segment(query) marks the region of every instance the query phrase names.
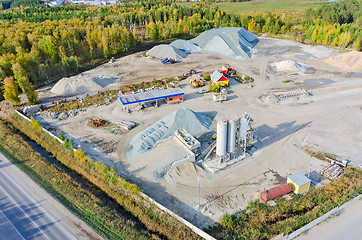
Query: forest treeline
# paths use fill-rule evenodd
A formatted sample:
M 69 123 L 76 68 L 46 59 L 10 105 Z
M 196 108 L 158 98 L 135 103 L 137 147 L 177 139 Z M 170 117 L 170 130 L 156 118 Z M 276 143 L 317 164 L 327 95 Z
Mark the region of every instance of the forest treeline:
M 203 3 L 188 5 L 177 4 L 171 1 L 147 1 L 123 3 L 119 5 L 106 7 L 64 4 L 53 8 L 40 4 L 32 6 L 23 6 L 0 11 L 0 83 L 6 99 L 16 104 L 20 104 L 19 93 L 24 92 L 27 96 L 30 104 L 36 103 L 37 96 L 33 86 L 54 79 L 75 74 L 86 65 L 94 66 L 111 57 L 127 52 L 146 41 L 157 41 L 178 38 L 185 38 L 215 27 L 243 27 L 255 33 L 283 34 L 296 33 L 303 38 L 312 40 L 320 44 L 343 47 L 352 47 L 358 50 L 362 48 L 361 14 L 355 9 L 360 9 L 361 1 L 353 0 L 346 0 L 338 3 L 332 3 L 314 10 L 307 10 L 304 15 L 295 15 L 291 12 L 283 15 L 267 12 L 232 14 L 224 12 L 217 7 L 207 6 Z M 341 18 L 345 20 L 331 21 L 332 9 L 346 9 L 346 15 L 351 17 Z

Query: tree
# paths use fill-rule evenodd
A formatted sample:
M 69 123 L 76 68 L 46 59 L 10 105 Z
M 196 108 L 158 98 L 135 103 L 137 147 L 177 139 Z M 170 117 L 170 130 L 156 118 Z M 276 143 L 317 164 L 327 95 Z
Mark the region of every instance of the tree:
M 35 104 L 37 101 L 37 94 L 33 86 L 30 82 L 25 70 L 20 64 L 21 63 L 16 63 L 12 65 L 12 70 L 17 83 L 21 89 L 27 96 L 28 100 L 30 104 Z
M 17 84 L 14 80 L 13 77 L 5 77 L 4 82 L 4 96 L 6 100 L 17 105 L 21 104 L 20 103 L 20 101 L 19 94 L 20 96 L 19 89 L 19 88 Z

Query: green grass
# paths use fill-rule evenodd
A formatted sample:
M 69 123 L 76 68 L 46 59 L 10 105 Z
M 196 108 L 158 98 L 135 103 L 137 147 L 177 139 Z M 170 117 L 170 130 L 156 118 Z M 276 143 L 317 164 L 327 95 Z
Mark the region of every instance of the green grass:
M 218 6 L 222 10 L 229 12 L 241 12 L 249 10 L 280 10 L 301 9 L 319 6 L 328 2 L 324 0 L 253 0 L 255 1 L 243 2 L 224 2 L 212 4 L 212 6 Z

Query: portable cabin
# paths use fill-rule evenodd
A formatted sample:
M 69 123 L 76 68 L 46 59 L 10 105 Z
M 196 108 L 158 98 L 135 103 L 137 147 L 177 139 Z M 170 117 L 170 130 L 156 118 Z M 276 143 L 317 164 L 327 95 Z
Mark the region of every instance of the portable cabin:
M 303 192 L 309 189 L 311 181 L 310 179 L 300 172 L 296 172 L 298 173 L 293 174 L 288 177 L 287 182 L 288 183 L 290 184 L 294 193 L 298 194 Z

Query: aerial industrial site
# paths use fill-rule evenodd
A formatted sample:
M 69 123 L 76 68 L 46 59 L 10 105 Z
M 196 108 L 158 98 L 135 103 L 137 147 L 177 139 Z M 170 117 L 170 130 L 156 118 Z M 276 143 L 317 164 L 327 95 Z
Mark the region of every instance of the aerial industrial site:
M 340 53 L 336 50 L 320 46 L 311 46 L 291 41 L 257 36 L 242 28 L 218 28 L 209 30 L 189 41 L 179 39 L 169 44 L 158 45 L 148 51 L 137 53 L 110 61 L 96 68 L 69 78 L 64 78 L 54 85 L 39 90 L 39 105 L 25 108 L 23 112 L 40 121 L 44 127 L 55 134 L 60 133 L 74 142 L 74 147 L 84 150 L 88 156 L 115 168 L 122 177 L 137 185 L 149 196 L 183 218 L 202 228 L 212 225 L 225 213 L 233 214 L 243 210 L 252 199 L 272 203 L 273 198 L 293 191 L 296 194 L 308 190 L 309 186 L 318 187 L 328 183 L 331 177 L 338 178 L 346 164 L 357 166 L 361 164 L 362 145 L 360 91 L 362 84 L 362 53 L 355 51 Z M 74 101 L 82 102 L 87 97 L 100 95 L 110 89 L 114 93 L 105 95 L 106 103 L 63 112 L 52 111 L 54 106 Z M 332 153 L 339 157 L 338 164 L 313 158 L 306 153 L 306 149 Z M 125 85 L 140 84 L 147 87 L 136 89 L 126 89 Z M 158 87 L 151 84 L 168 78 Z M 274 196 L 268 193 L 279 186 Z M 219 91 L 212 92 L 214 85 Z

